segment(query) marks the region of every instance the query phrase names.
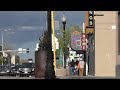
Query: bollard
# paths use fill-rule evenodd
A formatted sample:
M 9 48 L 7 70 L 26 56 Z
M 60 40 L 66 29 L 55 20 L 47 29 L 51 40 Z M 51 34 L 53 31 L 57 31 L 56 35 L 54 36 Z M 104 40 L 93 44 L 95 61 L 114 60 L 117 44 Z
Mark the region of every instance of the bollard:
M 35 78 L 44 78 L 45 76 L 46 67 L 47 55 L 47 50 L 45 48 L 41 48 L 39 49 L 37 50 L 39 51 L 35 51 Z

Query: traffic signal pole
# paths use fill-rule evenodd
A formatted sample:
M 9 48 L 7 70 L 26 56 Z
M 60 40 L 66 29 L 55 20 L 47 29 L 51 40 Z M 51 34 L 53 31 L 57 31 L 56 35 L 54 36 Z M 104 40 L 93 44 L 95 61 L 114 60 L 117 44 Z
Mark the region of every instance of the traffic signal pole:
M 56 48 L 55 35 L 55 30 L 54 32 L 55 28 L 54 17 L 54 11 L 51 11 L 52 21 L 52 29 L 53 39 L 52 37 L 53 41 L 52 39 L 53 43 L 53 47 L 54 51 L 53 49 L 54 55 L 54 65 L 55 75 L 56 73 Z
M 51 18 L 52 13 L 51 15 L 51 11 L 47 11 L 47 21 L 48 25 L 47 23 L 48 27 L 48 33 L 47 31 L 48 35 L 48 39 L 47 37 L 48 41 L 47 46 L 47 55 L 46 68 L 45 75 L 45 79 L 55 79 L 55 74 L 53 62 L 54 62 L 53 59 L 52 52 L 53 54 L 52 49 L 52 41 L 51 43 L 52 39 L 52 29 L 51 25 L 52 27 L 51 22 L 52 19 Z

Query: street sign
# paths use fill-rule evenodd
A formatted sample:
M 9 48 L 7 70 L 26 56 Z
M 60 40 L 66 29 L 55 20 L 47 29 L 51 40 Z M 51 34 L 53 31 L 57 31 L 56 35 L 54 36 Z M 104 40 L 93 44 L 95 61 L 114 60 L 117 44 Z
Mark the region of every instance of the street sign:
M 19 53 L 22 53 L 22 48 L 18 48 Z
M 21 50 L 24 52 L 21 53 L 26 53 L 26 49 Z

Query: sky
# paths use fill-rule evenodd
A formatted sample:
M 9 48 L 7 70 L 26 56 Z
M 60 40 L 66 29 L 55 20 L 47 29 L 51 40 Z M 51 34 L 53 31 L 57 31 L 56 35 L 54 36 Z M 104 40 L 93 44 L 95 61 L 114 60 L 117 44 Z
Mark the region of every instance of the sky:
M 4 45 L 7 44 L 9 45 L 6 45 L 12 48 L 12 49 L 25 48 L 29 48 L 30 50 L 34 50 L 36 46 L 36 43 L 39 43 L 39 37 L 41 37 L 44 31 L 48 29 L 46 28 L 47 16 L 47 12 L 45 11 L 0 11 L 0 34 L 0 43 L 1 45 L 2 35 L 3 32 L 4 40 Z M 62 27 L 62 22 L 61 20 L 63 13 L 64 12 L 65 15 L 67 19 L 66 27 L 70 27 L 72 25 L 76 25 L 76 24 L 82 27 L 82 23 L 85 22 L 85 13 L 84 11 L 59 11 L 55 11 L 55 20 L 58 21 L 59 21 L 59 27 Z M 34 52 L 30 52 L 32 53 L 20 54 L 19 55 L 23 58 L 28 58 L 26 57 L 34 58 Z

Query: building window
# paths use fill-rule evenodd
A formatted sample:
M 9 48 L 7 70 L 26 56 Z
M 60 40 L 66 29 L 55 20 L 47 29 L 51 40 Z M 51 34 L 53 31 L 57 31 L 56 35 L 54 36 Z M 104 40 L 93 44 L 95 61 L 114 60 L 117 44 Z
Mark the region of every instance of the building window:
M 118 53 L 120 56 L 120 11 L 118 11 Z

